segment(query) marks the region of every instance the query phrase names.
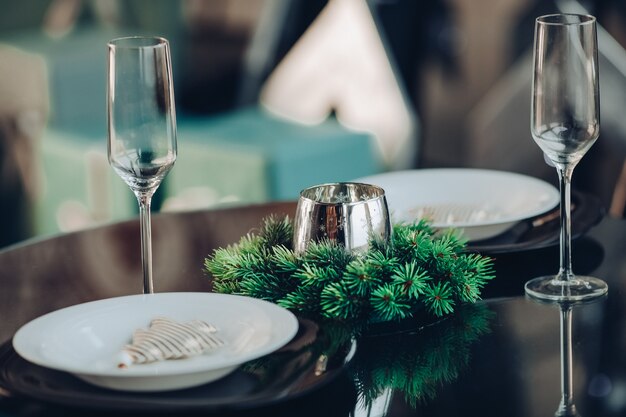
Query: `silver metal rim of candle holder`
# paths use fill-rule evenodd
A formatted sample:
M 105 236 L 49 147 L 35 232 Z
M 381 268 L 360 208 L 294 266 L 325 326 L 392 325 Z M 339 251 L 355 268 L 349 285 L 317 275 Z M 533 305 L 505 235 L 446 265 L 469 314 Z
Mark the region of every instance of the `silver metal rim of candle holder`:
M 318 242 L 326 240 L 335 241 L 343 246 L 352 253 L 361 254 L 366 252 L 371 248 L 373 240 L 388 243 L 391 236 L 391 227 L 388 207 L 384 190 L 376 185 L 353 182 L 338 182 L 316 185 L 302 190 L 298 202 L 294 224 L 294 250 L 298 253 L 305 252 L 312 242 Z

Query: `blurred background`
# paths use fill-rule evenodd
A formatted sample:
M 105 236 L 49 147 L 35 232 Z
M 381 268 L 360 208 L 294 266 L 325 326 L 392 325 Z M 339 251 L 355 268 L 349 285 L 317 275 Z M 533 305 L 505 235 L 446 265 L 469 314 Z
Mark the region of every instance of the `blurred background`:
M 612 216 L 623 216 L 626 203 L 626 119 L 622 114 L 626 106 L 626 3 L 619 0 L 574 1 L 508 0 L 28 0 L 6 2 L 0 17 L 0 247 L 33 237 L 65 232 L 137 216 L 137 205 L 128 187 L 113 172 L 106 160 L 106 44 L 112 38 L 131 35 L 161 35 L 171 42 L 177 111 L 179 152 L 177 163 L 155 196 L 153 211 L 187 210 L 279 200 L 295 200 L 301 188 L 325 182 L 345 181 L 385 171 L 439 167 L 476 167 L 520 172 L 557 184 L 556 170 L 546 165 L 529 132 L 534 17 L 553 12 L 593 13 L 599 21 L 602 126 L 600 138 L 574 173 L 574 188 L 596 194 Z

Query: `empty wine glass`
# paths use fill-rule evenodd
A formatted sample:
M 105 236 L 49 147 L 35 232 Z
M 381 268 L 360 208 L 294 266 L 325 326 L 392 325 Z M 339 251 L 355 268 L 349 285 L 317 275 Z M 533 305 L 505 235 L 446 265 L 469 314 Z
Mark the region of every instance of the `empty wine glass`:
M 540 299 L 556 301 L 576 301 L 599 297 L 609 290 L 605 282 L 597 278 L 575 275 L 572 270 L 571 257 L 571 179 L 574 168 L 599 136 L 599 95 L 596 20 L 592 15 L 554 14 L 536 18 L 535 27 L 534 50 L 534 67 L 531 112 L 531 129 L 532 137 L 547 157 L 555 166 L 558 173 L 560 186 L 560 217 L 561 223 L 560 246 L 560 269 L 556 275 L 536 278 L 527 282 L 525 288 L 527 294 Z
M 143 293 L 153 293 L 151 235 L 150 212 L 151 199 L 154 193 L 175 162 L 177 154 L 175 109 L 169 44 L 167 40 L 159 37 L 128 37 L 111 40 L 108 45 L 108 87 L 107 92 L 108 134 L 108 160 L 115 171 L 127 184 L 136 195 L 139 205 L 141 237 L 141 250 L 143 274 Z

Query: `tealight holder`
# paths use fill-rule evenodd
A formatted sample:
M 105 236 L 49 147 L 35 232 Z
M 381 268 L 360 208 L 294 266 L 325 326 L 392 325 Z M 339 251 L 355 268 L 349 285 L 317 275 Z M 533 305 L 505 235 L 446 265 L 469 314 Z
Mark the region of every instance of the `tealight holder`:
M 323 184 L 307 188 L 301 191 L 294 221 L 294 235 L 293 239 L 294 251 L 298 253 L 304 252 L 312 242 L 327 240 L 335 241 L 342 245 L 349 251 L 355 253 L 363 253 L 369 250 L 373 241 L 380 241 L 388 243 L 391 235 L 391 226 L 388 208 L 384 190 L 377 186 L 361 183 L 344 182 Z

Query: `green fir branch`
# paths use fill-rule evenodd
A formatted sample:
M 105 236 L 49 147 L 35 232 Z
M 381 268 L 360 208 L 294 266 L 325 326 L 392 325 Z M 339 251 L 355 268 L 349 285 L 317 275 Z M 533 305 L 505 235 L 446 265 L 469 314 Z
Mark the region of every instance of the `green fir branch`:
M 381 250 L 371 250 L 366 257 L 366 262 L 371 274 L 381 279 L 382 280 L 393 275 L 394 271 L 400 264 L 398 259 L 394 256 L 392 251 L 387 249 Z
M 427 309 L 434 314 L 439 317 L 452 312 L 454 308 L 454 301 L 452 298 L 452 290 L 447 282 L 440 282 L 428 286 L 425 291 L 425 297 Z
M 373 291 L 370 300 L 374 315 L 381 321 L 388 321 L 402 319 L 411 316 L 411 306 L 407 297 L 399 286 L 395 286 L 390 284 L 383 284 L 382 286 Z
M 416 262 L 409 262 L 396 269 L 392 276 L 392 280 L 394 284 L 402 288 L 402 291 L 409 297 L 416 300 L 420 295 L 424 294 L 428 283 L 431 279 L 427 272 L 417 265 Z
M 335 241 L 325 240 L 318 242 L 311 242 L 304 254 L 303 257 L 304 262 L 320 266 L 330 266 L 338 270 L 342 270 L 354 259 L 353 255 L 346 251 L 344 247 Z
M 354 294 L 341 282 L 336 282 L 328 285 L 322 289 L 320 303 L 323 315 L 328 318 L 338 318 L 344 320 L 354 320 L 359 318 L 362 314 L 362 310 L 363 300 Z
M 380 284 L 381 280 L 380 275 L 378 275 L 378 271 L 362 259 L 356 259 L 347 265 L 346 270 L 343 275 L 343 281 L 348 289 L 360 296 L 368 296 L 371 292 L 371 290 Z
M 277 304 L 290 310 L 297 311 L 306 316 L 315 316 L 321 314 L 321 288 L 317 288 L 313 286 L 300 286 L 278 301 Z
M 276 217 L 275 215 L 271 215 L 263 220 L 260 235 L 263 245 L 268 248 L 279 245 L 286 247 L 292 247 L 293 227 L 288 215 L 281 219 Z
M 393 237 L 392 236 L 393 247 L 401 263 L 405 263 L 414 260 L 421 264 L 422 264 L 428 261 L 428 256 L 431 251 L 432 243 L 432 236 L 427 230 L 415 229 L 410 227 L 402 228 L 404 227 L 395 226 Z
M 307 286 L 322 287 L 330 283 L 338 281 L 341 275 L 336 269 L 331 266 L 320 267 L 318 266 L 305 263 L 300 269 L 293 273 L 293 278 L 300 281 L 302 286 Z
M 292 274 L 296 272 L 302 265 L 302 260 L 292 251 L 285 246 L 281 245 L 277 245 L 272 248 L 271 261 L 275 267 L 277 272 L 281 273 Z

